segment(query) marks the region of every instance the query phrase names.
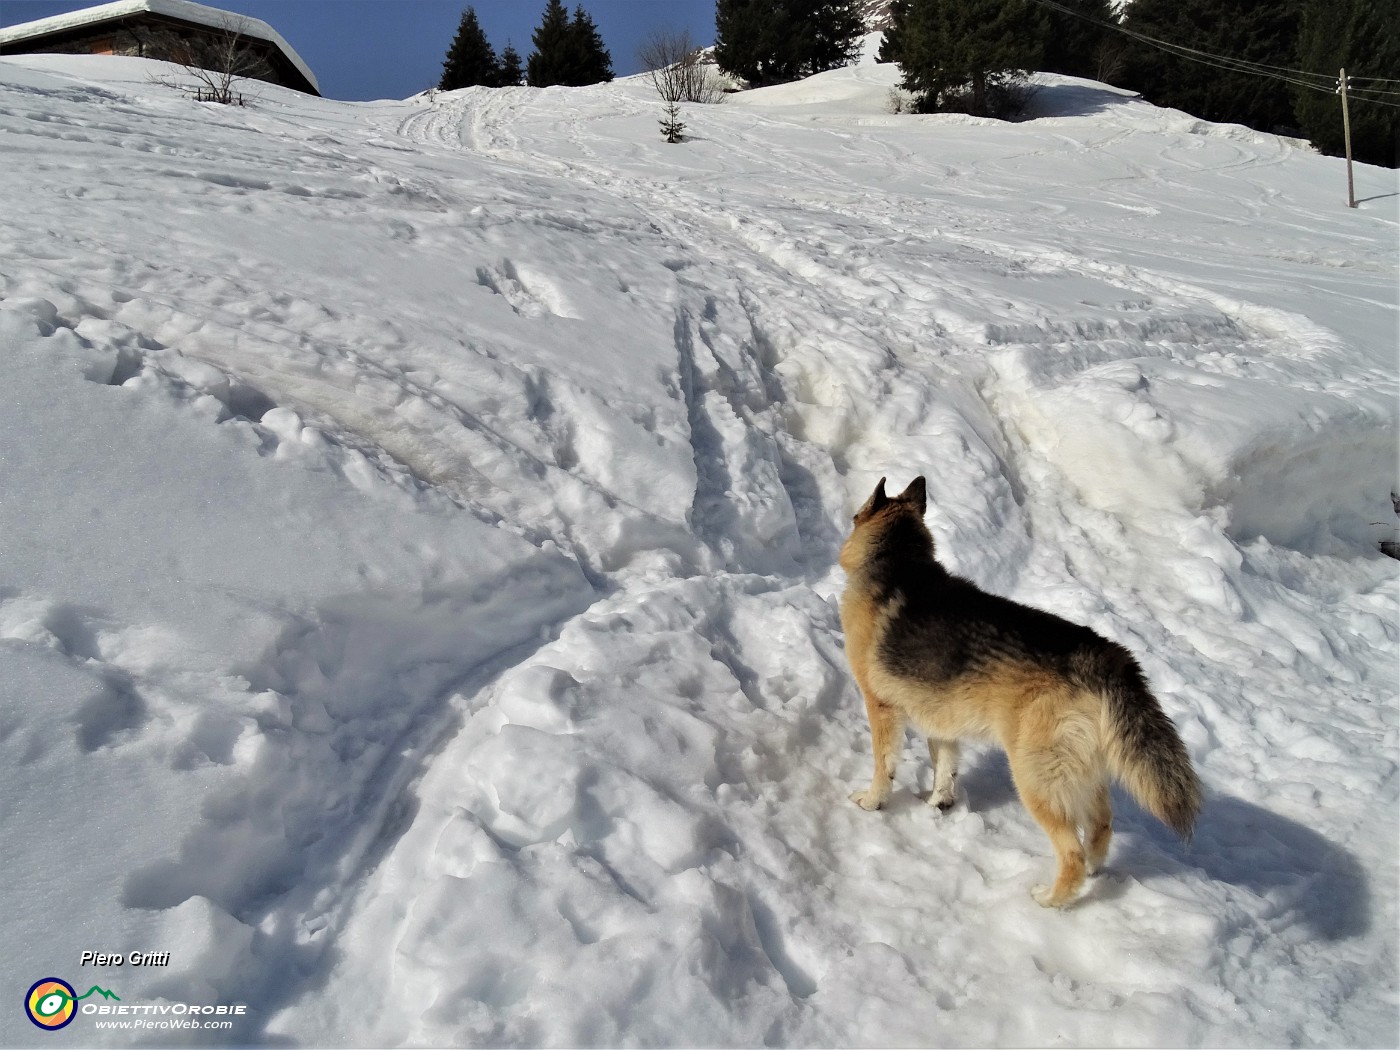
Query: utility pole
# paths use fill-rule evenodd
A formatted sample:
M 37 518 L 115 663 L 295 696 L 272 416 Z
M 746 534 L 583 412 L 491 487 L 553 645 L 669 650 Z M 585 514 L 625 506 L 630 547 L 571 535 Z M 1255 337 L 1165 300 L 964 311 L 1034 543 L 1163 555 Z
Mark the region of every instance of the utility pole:
M 1351 138 L 1350 132 L 1347 89 L 1348 81 L 1344 66 L 1340 71 L 1337 92 L 1341 96 L 1347 171 L 1348 199 L 1348 206 L 1353 209 L 1357 207 L 1354 191 Z

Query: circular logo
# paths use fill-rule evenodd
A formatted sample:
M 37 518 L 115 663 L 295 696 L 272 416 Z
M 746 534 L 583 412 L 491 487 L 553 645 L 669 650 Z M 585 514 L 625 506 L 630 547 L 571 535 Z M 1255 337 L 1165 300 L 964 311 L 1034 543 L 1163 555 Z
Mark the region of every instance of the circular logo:
M 76 992 L 69 983 L 61 979 L 49 977 L 35 982 L 25 996 L 25 1007 L 28 1018 L 37 1026 L 50 1031 L 65 1027 L 72 1021 L 76 1012 Z

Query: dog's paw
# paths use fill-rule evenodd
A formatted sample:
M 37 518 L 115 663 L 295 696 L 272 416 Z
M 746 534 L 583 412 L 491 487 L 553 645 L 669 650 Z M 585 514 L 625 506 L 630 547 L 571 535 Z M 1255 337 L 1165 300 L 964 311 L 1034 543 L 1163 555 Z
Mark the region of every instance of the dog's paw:
M 1041 907 L 1054 908 L 1062 908 L 1068 901 L 1055 899 L 1052 886 L 1036 885 L 1031 889 L 1031 896 Z
M 956 803 L 956 794 L 951 791 L 945 794 L 931 793 L 924 799 L 928 805 L 937 809 L 941 812 L 945 813 L 952 809 Z
M 880 795 L 870 790 L 854 792 L 849 798 L 866 811 L 873 811 L 881 809 L 887 800 L 888 795 Z

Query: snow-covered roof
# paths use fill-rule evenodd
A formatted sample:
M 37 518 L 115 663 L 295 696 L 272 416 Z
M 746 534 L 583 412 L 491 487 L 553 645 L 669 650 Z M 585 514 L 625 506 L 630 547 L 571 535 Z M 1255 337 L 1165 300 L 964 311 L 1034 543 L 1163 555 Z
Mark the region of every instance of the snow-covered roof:
M 319 83 L 310 68 L 287 41 L 271 26 L 256 18 L 195 3 L 190 0 L 115 0 L 111 2 L 0 29 L 0 46 L 42 36 L 143 13 L 152 14 L 217 28 L 231 26 L 244 35 L 267 41 L 275 45 L 319 93 Z

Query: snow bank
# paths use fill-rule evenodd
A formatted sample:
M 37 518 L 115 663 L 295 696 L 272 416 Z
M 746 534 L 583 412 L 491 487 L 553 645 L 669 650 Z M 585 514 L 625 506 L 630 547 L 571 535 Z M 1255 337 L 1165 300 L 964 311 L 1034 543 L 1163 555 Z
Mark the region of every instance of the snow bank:
M 449 722 L 452 691 L 500 654 L 525 644 L 592 601 L 592 591 L 575 564 L 481 523 L 401 471 L 349 449 L 209 364 L 143 347 L 143 338 L 115 321 L 65 320 L 48 300 L 9 296 L 1 302 L 0 531 L 6 538 L 5 585 L 0 591 L 0 663 L 6 721 L 3 746 L 23 775 L 6 789 L 11 815 L 62 813 L 62 835 L 12 835 L 6 859 L 12 886 L 32 886 L 49 907 L 20 909 L 8 922 L 8 940 L 29 964 L 69 973 L 82 950 L 144 951 L 147 937 L 185 946 L 206 940 L 218 949 L 176 951 L 172 969 L 146 984 L 150 995 L 225 994 L 237 985 L 229 975 L 256 965 L 248 910 L 325 869 L 343 874 L 361 861 L 374 839 L 362 830 L 384 819 L 427 747 Z M 53 919 L 86 900 L 85 921 L 56 927 Z M 155 929 L 135 918 L 174 909 Z

